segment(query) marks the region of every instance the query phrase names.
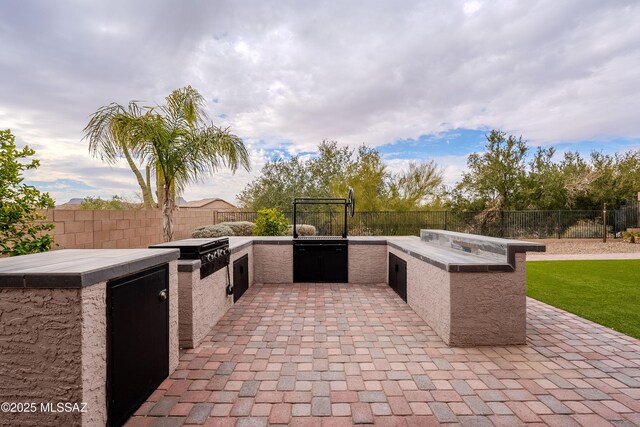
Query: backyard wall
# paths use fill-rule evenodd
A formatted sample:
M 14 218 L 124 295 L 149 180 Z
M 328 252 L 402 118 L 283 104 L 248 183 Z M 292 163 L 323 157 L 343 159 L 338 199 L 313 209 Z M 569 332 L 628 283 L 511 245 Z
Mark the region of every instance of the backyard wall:
M 53 209 L 41 212 L 47 217 L 47 221 L 56 225 L 51 233 L 55 241 L 54 249 L 92 248 L 96 249 L 123 248 L 145 248 L 152 244 L 162 243 L 162 218 L 161 211 L 157 209 L 151 210 L 74 210 Z M 174 215 L 174 240 L 188 238 L 192 230 L 198 226 L 216 223 L 217 211 L 209 209 L 191 209 L 177 209 Z

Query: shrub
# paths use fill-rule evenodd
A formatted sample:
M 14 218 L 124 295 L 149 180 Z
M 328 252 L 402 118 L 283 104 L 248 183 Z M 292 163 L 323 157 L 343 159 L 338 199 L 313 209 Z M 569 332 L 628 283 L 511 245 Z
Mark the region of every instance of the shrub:
M 253 222 L 245 221 L 238 221 L 234 222 L 222 222 L 217 225 L 225 226 L 229 227 L 233 232 L 235 236 L 252 236 L 254 230 L 256 226 Z
M 126 197 L 114 195 L 111 200 L 104 200 L 99 197 L 85 197 L 80 204 L 80 209 L 87 210 L 118 210 L 141 209 L 143 205 L 129 201 Z
M 283 213 L 274 208 L 269 209 L 262 209 L 257 212 L 256 227 L 253 234 L 257 236 L 283 236 L 287 229 L 287 221 Z
M 48 193 L 42 193 L 34 187 L 24 183 L 24 172 L 35 169 L 39 166 L 39 161 L 29 158 L 34 155 L 35 151 L 26 146 L 22 149 L 18 149 L 15 144 L 15 138 L 8 129 L 0 131 L 0 254 L 12 256 L 49 251 L 53 244 L 53 237 L 46 233 L 54 228 L 53 224 L 42 221 L 47 219 L 37 211 L 54 207 L 54 202 Z
M 640 232 L 628 231 L 626 231 L 622 233 L 622 237 L 624 241 L 626 241 L 630 243 L 640 243 Z
M 595 222 L 591 220 L 579 220 L 566 229 L 562 234 L 562 238 L 601 238 L 603 235 L 603 224 L 598 221 Z M 607 225 L 607 235 L 613 237 L 611 227 Z
M 229 227 L 225 225 L 219 224 L 210 225 L 198 227 L 194 229 L 191 235 L 192 238 L 211 238 L 227 236 L 234 236 L 233 230 Z
M 316 229 L 313 225 L 303 224 L 297 224 L 296 226 L 297 232 L 299 236 L 315 236 L 317 233 Z M 287 228 L 287 235 L 292 236 L 293 234 L 293 225 L 288 225 Z

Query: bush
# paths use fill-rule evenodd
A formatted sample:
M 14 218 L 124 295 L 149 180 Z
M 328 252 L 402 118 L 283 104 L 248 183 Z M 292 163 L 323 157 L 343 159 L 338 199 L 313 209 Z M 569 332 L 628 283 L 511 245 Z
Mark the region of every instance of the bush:
M 234 236 L 233 230 L 229 227 L 225 225 L 219 224 L 210 225 L 198 227 L 194 229 L 191 235 L 192 238 L 211 238 L 227 236 Z
M 572 225 L 564 230 L 562 234 L 562 238 L 599 238 L 603 237 L 603 224 L 597 220 L 594 224 L 594 220 L 578 220 Z M 614 237 L 612 233 L 612 227 L 607 225 L 607 236 Z
M 254 230 L 253 234 L 257 236 L 280 236 L 284 235 L 287 229 L 287 221 L 283 213 L 274 208 L 270 209 L 262 209 L 257 212 L 256 227 Z
M 631 243 L 640 243 L 640 232 L 628 231 L 626 231 L 622 233 L 622 237 L 624 241 Z
M 0 130 L 0 255 L 7 255 L 12 256 L 49 251 L 53 244 L 53 237 L 46 233 L 54 228 L 54 224 L 43 222 L 46 218 L 37 211 L 54 207 L 54 202 L 48 193 L 42 193 L 34 187 L 25 183 L 23 174 L 29 170 L 36 169 L 39 165 L 39 161 L 31 158 L 36 152 L 26 146 L 22 149 L 17 149 L 14 135 L 8 130 Z
M 233 232 L 235 236 L 252 236 L 254 230 L 256 226 L 253 222 L 245 221 L 238 221 L 234 222 L 222 222 L 217 225 L 225 226 L 229 227 Z
M 315 236 L 317 233 L 316 229 L 313 225 L 303 224 L 297 224 L 296 226 L 298 235 L 301 236 Z M 288 225 L 287 228 L 287 235 L 292 236 L 293 234 L 293 225 Z
M 141 209 L 143 205 L 129 201 L 127 198 L 115 195 L 109 200 L 104 200 L 99 197 L 85 197 L 80 204 L 80 209 L 85 210 L 118 210 Z

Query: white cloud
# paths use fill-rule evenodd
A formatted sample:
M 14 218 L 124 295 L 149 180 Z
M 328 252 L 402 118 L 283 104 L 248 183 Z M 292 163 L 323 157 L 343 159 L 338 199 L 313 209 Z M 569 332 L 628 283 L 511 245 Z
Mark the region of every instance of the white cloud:
M 498 128 L 522 136 L 534 144 L 552 144 L 561 141 L 640 139 L 640 86 L 640 3 L 633 0 L 610 2 L 592 0 L 482 1 L 477 0 L 441 2 L 375 0 L 304 2 L 282 1 L 194 2 L 105 0 L 90 2 L 3 2 L 0 6 L 0 127 L 12 127 L 19 141 L 36 147 L 43 160 L 42 175 L 91 182 L 95 177 L 86 168 L 102 172 L 100 162 L 90 158 L 81 137 L 88 117 L 96 108 L 113 101 L 124 103 L 132 99 L 159 103 L 171 90 L 190 83 L 207 97 L 211 118 L 251 143 L 253 166 L 252 173 L 218 174 L 206 184 L 190 187 L 184 196 L 188 199 L 218 195 L 231 200 L 260 169 L 266 150 L 279 149 L 293 154 L 312 151 L 322 139 L 334 139 L 345 145 L 376 145 L 456 128 Z M 124 164 L 104 175 L 104 197 L 117 193 L 123 186 L 137 192 L 135 181 Z M 460 172 L 459 161 L 441 157 L 451 176 Z
M 482 3 L 478 1 L 472 0 L 474 1 L 468 1 L 464 3 L 463 8 L 464 13 L 468 15 L 471 15 L 475 13 L 482 7 Z

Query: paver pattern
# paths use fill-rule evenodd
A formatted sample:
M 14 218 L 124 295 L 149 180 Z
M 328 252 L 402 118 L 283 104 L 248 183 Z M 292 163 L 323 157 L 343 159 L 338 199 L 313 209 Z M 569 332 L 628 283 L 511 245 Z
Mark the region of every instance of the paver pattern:
M 640 426 L 640 341 L 534 300 L 528 299 L 528 346 L 505 347 L 448 348 L 434 331 L 386 285 L 324 284 L 281 285 L 254 285 L 214 328 L 200 347 L 183 352 L 178 368 L 129 420 L 127 426 L 174 426 L 193 424 L 213 426 L 340 426 L 370 424 L 385 426 L 429 426 L 433 425 L 494 426 L 544 425 L 557 426 Z

